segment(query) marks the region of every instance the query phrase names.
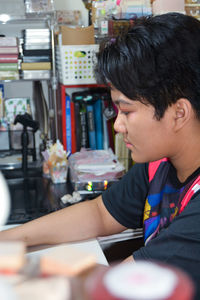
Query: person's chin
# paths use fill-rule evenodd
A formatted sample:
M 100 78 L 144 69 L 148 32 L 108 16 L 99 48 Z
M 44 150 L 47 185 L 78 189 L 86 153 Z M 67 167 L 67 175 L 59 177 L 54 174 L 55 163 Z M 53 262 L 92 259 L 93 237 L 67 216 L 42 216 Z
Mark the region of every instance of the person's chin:
M 134 162 L 138 162 L 136 160 L 136 158 L 134 154 L 132 150 L 131 152 L 131 157 Z
M 134 152 L 135 151 L 131 151 L 131 156 L 132 160 L 136 163 L 143 163 L 147 162 L 144 157 L 136 155 Z

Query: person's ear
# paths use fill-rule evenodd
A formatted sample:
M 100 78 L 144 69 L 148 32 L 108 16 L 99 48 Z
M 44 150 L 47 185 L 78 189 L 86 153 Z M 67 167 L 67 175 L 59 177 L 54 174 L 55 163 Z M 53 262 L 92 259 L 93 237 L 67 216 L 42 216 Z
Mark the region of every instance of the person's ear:
M 179 130 L 184 126 L 185 126 L 190 119 L 193 114 L 193 109 L 191 104 L 188 100 L 184 98 L 181 98 L 177 100 L 177 101 L 174 105 L 174 128 L 177 132 Z

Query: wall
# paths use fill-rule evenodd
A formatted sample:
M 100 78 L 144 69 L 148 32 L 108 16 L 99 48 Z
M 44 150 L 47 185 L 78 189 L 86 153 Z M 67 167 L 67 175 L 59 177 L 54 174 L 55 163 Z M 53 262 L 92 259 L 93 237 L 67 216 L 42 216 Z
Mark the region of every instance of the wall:
M 152 7 L 154 15 L 155 14 L 160 14 L 169 12 L 174 11 L 184 13 L 184 7 L 185 1 L 183 0 L 155 0 L 153 3 Z

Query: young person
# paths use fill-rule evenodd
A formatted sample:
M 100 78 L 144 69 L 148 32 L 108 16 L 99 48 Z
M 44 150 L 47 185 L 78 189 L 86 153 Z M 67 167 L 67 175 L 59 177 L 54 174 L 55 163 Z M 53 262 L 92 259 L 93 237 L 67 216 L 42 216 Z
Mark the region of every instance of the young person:
M 29 245 L 62 243 L 116 233 L 128 228 L 137 228 L 144 225 L 144 232 L 145 246 L 136 251 L 128 259 L 136 261 L 140 259 L 161 261 L 181 268 L 191 276 L 198 287 L 200 282 L 200 199 L 198 177 L 200 173 L 200 22 L 192 17 L 176 13 L 170 13 L 162 15 L 138 19 L 128 32 L 104 44 L 99 51 L 95 72 L 98 79 L 110 86 L 112 99 L 118 108 L 118 115 L 115 124 L 115 130 L 122 133 L 127 147 L 131 150 L 132 158 L 136 163 L 130 170 L 119 182 L 114 184 L 98 198 L 68 207 L 10 230 L 0 233 L 0 240 L 18 239 L 23 240 Z M 196 299 L 200 299 L 200 294 L 198 290 Z

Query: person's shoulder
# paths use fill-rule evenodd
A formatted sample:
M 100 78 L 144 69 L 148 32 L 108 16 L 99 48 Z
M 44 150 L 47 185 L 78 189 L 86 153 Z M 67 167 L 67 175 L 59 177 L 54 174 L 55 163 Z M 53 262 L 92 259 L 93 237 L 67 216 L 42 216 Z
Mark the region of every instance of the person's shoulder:
M 134 163 L 133 165 L 125 175 L 125 180 L 131 181 L 132 183 L 132 180 L 139 182 L 141 182 L 140 181 L 144 183 L 144 182 L 148 183 L 148 165 L 150 164 L 146 163 Z
M 148 173 L 148 171 L 149 163 L 133 163 L 133 166 L 129 169 L 128 173 L 132 173 L 143 172 Z

